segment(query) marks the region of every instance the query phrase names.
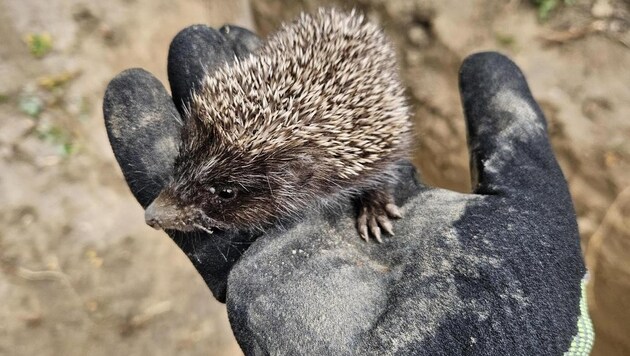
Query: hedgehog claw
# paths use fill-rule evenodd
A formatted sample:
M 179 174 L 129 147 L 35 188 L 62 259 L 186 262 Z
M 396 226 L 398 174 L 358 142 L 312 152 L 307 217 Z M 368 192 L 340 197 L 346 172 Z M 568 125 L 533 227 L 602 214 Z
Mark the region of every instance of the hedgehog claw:
M 394 203 L 390 194 L 379 191 L 368 191 L 363 195 L 359 201 L 361 205 L 359 215 L 357 219 L 357 226 L 360 236 L 367 242 L 371 234 L 379 243 L 383 243 L 382 232 L 394 237 L 393 225 L 390 219 L 395 219 L 403 217 L 399 209 Z
M 378 224 L 376 218 L 372 215 L 370 218 L 369 223 L 369 227 L 370 231 L 375 238 L 379 243 L 382 243 L 381 232 Z
M 368 229 L 367 222 L 368 219 L 367 214 L 367 208 L 363 207 L 359 216 L 357 219 L 357 227 L 359 231 L 359 233 L 362 239 L 363 239 L 367 242 L 369 239 Z
M 384 231 L 391 236 L 394 236 L 393 227 L 392 223 L 386 215 L 378 215 L 376 218 L 379 224 Z
M 360 235 L 362 239 L 366 242 L 370 241 L 369 240 L 368 228 L 367 225 L 364 225 L 360 227 Z
M 401 218 L 402 218 L 402 213 L 401 213 L 399 208 L 393 203 L 389 202 L 391 203 L 389 203 L 385 205 L 385 209 L 389 217 L 398 219 Z

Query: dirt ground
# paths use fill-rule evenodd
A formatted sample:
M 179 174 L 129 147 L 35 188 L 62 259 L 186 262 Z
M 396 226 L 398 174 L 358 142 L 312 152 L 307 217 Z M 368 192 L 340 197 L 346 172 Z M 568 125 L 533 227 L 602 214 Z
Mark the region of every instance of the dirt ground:
M 312 9 L 329 1 L 252 0 L 251 7 L 246 0 L 115 0 L 109 1 L 69 0 L 0 0 L 0 269 L 0 355 L 174 355 L 237 355 L 241 353 L 230 332 L 224 306 L 215 301 L 183 253 L 164 235 L 144 225 L 142 211 L 128 191 L 108 144 L 101 113 L 102 96 L 108 80 L 127 67 L 143 67 L 166 82 L 166 56 L 170 39 L 182 28 L 195 22 L 218 26 L 228 22 L 254 28 L 265 35 L 303 9 Z M 396 42 L 402 69 L 416 113 L 418 136 L 416 161 L 428 183 L 465 192 L 469 187 L 464 124 L 457 88 L 457 68 L 465 56 L 478 50 L 498 50 L 511 56 L 523 70 L 549 121 L 552 142 L 574 197 L 583 247 L 592 276 L 589 288 L 590 306 L 596 329 L 595 355 L 630 355 L 630 103 L 630 3 L 626 0 L 576 0 L 559 6 L 542 22 L 531 1 L 483 0 L 362 0 L 352 3 L 381 24 Z

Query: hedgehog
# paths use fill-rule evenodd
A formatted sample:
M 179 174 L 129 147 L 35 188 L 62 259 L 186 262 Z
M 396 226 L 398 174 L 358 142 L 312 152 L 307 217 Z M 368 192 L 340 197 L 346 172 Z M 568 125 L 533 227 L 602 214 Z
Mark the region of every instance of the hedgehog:
M 312 15 L 302 14 L 296 21 L 284 25 L 250 56 L 223 66 L 205 76 L 187 106 L 178 156 L 175 160 L 172 180 L 145 211 L 146 223 L 156 229 L 212 232 L 216 230 L 265 230 L 284 221 L 298 219 L 308 210 L 352 199 L 358 208 L 356 223 L 359 235 L 367 241 L 370 235 L 382 243 L 382 232 L 393 235 L 392 220 L 401 217 L 400 209 L 395 205 L 391 190 L 397 179 L 398 165 L 408 157 L 411 131 L 410 112 L 399 75 L 394 47 L 382 30 L 355 11 L 347 13 L 332 9 L 323 9 Z

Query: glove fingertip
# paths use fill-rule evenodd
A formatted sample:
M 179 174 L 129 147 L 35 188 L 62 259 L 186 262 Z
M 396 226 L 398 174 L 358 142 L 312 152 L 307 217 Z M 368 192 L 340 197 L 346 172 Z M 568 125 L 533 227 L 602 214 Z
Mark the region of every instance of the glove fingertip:
M 172 41 L 169 49 L 167 71 L 174 102 L 180 114 L 184 115 L 184 106 L 188 103 L 193 91 L 200 85 L 204 77 L 209 71 L 223 63 L 231 61 L 234 56 L 231 44 L 223 35 L 216 30 L 204 25 L 192 25 L 180 31 Z
M 517 65 L 510 59 L 506 56 L 497 52 L 480 52 L 468 56 L 462 63 L 459 74 L 460 82 L 460 87 L 465 104 L 467 99 L 472 99 L 476 97 L 490 95 L 500 90 L 504 90 L 509 89 L 529 93 L 529 89 L 525 77 Z
M 134 68 L 123 71 L 110 81 L 105 92 L 103 104 L 103 113 L 108 137 L 114 153 L 132 193 L 143 207 L 150 203 L 169 180 L 172 170 L 172 164 L 177 154 L 181 125 L 181 120 L 168 94 L 160 81 L 150 73 L 140 68 Z
M 524 75 L 515 63 L 505 56 L 495 52 L 484 52 L 471 55 L 465 59 L 460 70 L 460 89 L 466 120 L 474 191 L 483 194 L 497 194 L 527 192 L 530 188 L 540 186 L 541 182 L 550 189 L 557 189 L 565 183 L 550 146 L 545 117 L 533 97 Z
M 218 31 L 235 44 L 234 49 L 238 57 L 242 58 L 257 50 L 262 45 L 262 41 L 256 34 L 249 30 L 238 26 L 228 24 L 223 26 Z

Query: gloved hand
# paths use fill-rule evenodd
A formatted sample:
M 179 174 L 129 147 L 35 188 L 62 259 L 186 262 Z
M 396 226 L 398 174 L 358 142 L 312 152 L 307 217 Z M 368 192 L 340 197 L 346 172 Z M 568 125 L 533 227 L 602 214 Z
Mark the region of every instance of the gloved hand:
M 427 187 L 418 182 L 412 166 L 403 167 L 396 197 L 405 217 L 395 222 L 396 236 L 385 240 L 384 244 L 366 243 L 357 237 L 350 201 L 342 214 L 318 213 L 285 231 L 271 231 L 259 237 L 232 234 L 168 233 L 191 260 L 218 300 L 227 302 L 228 313 L 236 338 L 246 354 L 315 355 L 441 355 L 471 354 L 488 355 L 560 355 L 569 349 L 579 312 L 580 281 L 584 273 L 575 215 L 566 183 L 549 145 L 544 117 L 530 93 L 522 73 L 508 58 L 495 53 L 480 53 L 466 59 L 460 71 L 460 85 L 467 122 L 474 193 L 464 194 Z M 167 66 L 173 98 L 152 75 L 138 68 L 125 71 L 111 81 L 104 98 L 104 115 L 112 147 L 130 188 L 143 207 L 147 206 L 169 179 L 178 143 L 182 109 L 205 70 L 210 71 L 248 53 L 261 44 L 254 34 L 236 27 L 225 27 L 218 31 L 202 26 L 193 26 L 181 32 L 172 42 Z

